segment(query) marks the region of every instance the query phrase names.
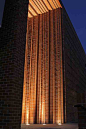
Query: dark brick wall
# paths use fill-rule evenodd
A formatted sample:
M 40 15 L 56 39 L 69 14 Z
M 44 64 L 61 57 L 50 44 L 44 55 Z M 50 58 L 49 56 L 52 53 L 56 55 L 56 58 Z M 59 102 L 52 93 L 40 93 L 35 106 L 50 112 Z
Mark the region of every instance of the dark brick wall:
M 86 94 L 82 93 L 78 93 L 77 96 L 77 103 L 83 106 L 84 107 L 78 107 L 78 125 L 79 129 L 86 129 L 86 99 L 85 98 Z M 84 110 L 84 108 L 85 108 L 85 109 Z
M 20 129 L 21 123 L 21 117 L 22 101 L 23 83 L 24 61 L 25 53 L 26 35 L 27 20 L 28 6 L 28 0 L 6 0 L 4 11 L 4 13 L 2 23 L 2 32 L 0 38 L 0 129 Z
M 86 72 L 85 68 L 86 60 L 86 56 L 81 44 L 76 33 L 70 20 L 64 8 L 63 9 L 62 18 L 62 22 L 63 28 L 62 26 L 63 38 L 63 58 L 64 74 L 64 96 L 65 94 L 64 98 L 65 102 L 64 100 L 65 106 L 65 121 L 68 122 L 78 122 L 78 116 L 77 109 L 73 107 L 76 103 L 77 105 L 77 93 L 81 93 L 85 91 L 86 87 Z
M 2 30 L 0 26 L 0 43 L 1 41 L 1 30 Z

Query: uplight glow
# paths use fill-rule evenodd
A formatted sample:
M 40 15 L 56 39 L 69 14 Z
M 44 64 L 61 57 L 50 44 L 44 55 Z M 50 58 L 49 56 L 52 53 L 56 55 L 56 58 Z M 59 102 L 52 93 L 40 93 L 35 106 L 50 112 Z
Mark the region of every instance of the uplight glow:
M 60 123 L 58 123 L 58 125 L 63 125 Z
M 27 124 L 25 125 L 29 125 L 31 124 Z

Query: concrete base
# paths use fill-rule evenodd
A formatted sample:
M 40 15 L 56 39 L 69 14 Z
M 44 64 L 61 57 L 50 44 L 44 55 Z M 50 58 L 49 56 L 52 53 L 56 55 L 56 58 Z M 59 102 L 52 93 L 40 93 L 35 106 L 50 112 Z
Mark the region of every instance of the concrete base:
M 23 124 L 21 125 L 21 129 L 78 129 L 78 124 L 72 123 L 68 123 L 70 124 L 64 124 L 60 125 L 54 124 L 45 124 L 47 125 L 39 124 L 33 124 L 27 125 Z

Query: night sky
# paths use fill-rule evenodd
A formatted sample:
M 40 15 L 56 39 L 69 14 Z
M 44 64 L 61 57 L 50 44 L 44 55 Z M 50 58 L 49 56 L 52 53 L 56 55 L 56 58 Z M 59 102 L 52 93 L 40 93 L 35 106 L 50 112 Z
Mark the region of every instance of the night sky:
M 68 14 L 75 29 L 80 40 L 83 47 L 86 53 L 86 0 L 62 0 L 63 3 L 66 10 Z M 5 0 L 0 0 L 0 26 L 1 24 L 2 18 L 4 6 Z

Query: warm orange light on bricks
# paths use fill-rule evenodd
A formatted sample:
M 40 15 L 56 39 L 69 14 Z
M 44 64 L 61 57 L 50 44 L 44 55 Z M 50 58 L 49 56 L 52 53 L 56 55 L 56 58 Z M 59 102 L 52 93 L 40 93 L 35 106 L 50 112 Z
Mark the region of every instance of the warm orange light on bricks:
M 57 120 L 57 124 L 59 125 L 63 125 L 61 123 L 61 119 L 59 120 Z
M 36 123 L 40 124 L 57 123 L 58 119 L 61 124 L 63 121 L 63 91 L 62 87 L 63 89 L 62 66 L 62 45 L 61 18 L 61 6 L 59 2 L 59 0 L 40 0 L 36 1 L 34 0 L 30 0 L 29 11 L 27 26 L 27 32 L 26 47 L 25 60 L 24 79 L 24 83 L 22 113 L 22 123 L 28 124 L 32 124 Z
M 62 8 L 61 4 L 60 4 L 59 0 L 29 0 L 29 4 L 28 13 L 28 17 L 30 18 L 34 16 L 38 16 L 36 15 L 46 13 L 50 10 L 52 10 L 58 8 Z

